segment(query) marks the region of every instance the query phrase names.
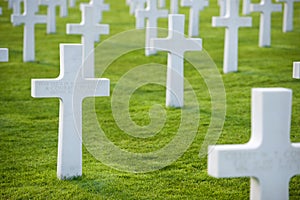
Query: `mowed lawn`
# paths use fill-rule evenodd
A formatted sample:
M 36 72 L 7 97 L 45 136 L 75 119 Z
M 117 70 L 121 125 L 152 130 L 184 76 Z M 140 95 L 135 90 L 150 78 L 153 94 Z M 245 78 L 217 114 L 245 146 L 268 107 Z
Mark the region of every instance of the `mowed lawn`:
M 249 199 L 250 181 L 249 177 L 239 178 L 225 178 L 219 179 L 209 176 L 207 172 L 207 156 L 198 156 L 212 118 L 210 90 L 203 79 L 189 62 L 185 62 L 185 77 L 192 86 L 198 100 L 201 117 L 195 138 L 187 150 L 173 163 L 159 170 L 146 173 L 130 173 L 107 166 L 93 156 L 83 144 L 83 177 L 62 181 L 57 179 L 56 172 L 58 138 L 59 102 L 58 98 L 48 99 L 35 99 L 31 97 L 31 78 L 56 78 L 59 74 L 59 43 L 81 43 L 80 35 L 66 35 L 66 23 L 77 23 L 81 21 L 80 3 L 89 1 L 77 0 L 77 8 L 69 8 L 69 16 L 61 19 L 57 11 L 57 34 L 46 35 L 46 24 L 36 25 L 36 61 L 27 63 L 22 62 L 23 46 L 23 26 L 13 27 L 10 21 L 12 10 L 8 10 L 7 1 L 1 0 L 0 5 L 4 11 L 0 19 L 0 48 L 9 48 L 9 62 L 0 64 L 0 162 L 0 183 L 1 199 L 164 199 Z M 258 48 L 259 13 L 251 14 L 253 22 L 252 28 L 241 28 L 239 32 L 239 72 L 224 75 L 222 71 L 224 38 L 225 28 L 212 28 L 211 17 L 220 15 L 217 0 L 210 0 L 210 6 L 201 13 L 200 35 L 203 41 L 203 47 L 217 67 L 223 81 L 226 94 L 226 118 L 217 144 L 242 144 L 247 142 L 251 135 L 251 88 L 264 87 L 281 87 L 293 89 L 293 102 L 290 140 L 294 142 L 300 142 L 300 81 L 292 78 L 293 61 L 300 61 L 300 3 L 295 3 L 294 32 L 282 33 L 283 13 L 272 13 L 272 44 L 270 48 Z M 96 109 L 99 123 L 109 140 L 119 147 L 129 152 L 143 153 L 155 151 L 167 145 L 176 135 L 181 119 L 181 109 L 164 108 L 167 118 L 164 128 L 153 137 L 140 138 L 129 135 L 116 124 L 112 108 L 112 96 L 96 98 Z M 130 100 L 129 110 L 131 119 L 139 126 L 145 126 L 151 123 L 150 108 L 155 104 L 160 104 L 164 107 L 165 95 L 165 87 L 153 84 L 149 84 L 136 89 Z M 154 56 L 145 57 L 143 48 L 131 51 L 116 58 L 108 67 L 102 76 L 111 80 L 111 95 L 121 78 L 136 67 L 151 63 L 166 65 L 168 53 L 160 52 Z M 115 35 L 135 29 L 135 18 L 130 15 L 124 0 L 106 0 L 110 5 L 110 11 L 103 14 L 103 24 L 110 24 L 110 34 L 101 36 L 101 43 Z M 300 199 L 300 175 L 290 180 L 290 199 Z M 186 14 L 186 32 L 187 34 L 188 8 L 180 8 L 180 13 Z M 167 28 L 167 19 L 159 19 L 159 27 Z M 96 130 L 83 130 L 84 135 Z M 46 12 L 45 7 L 41 7 L 41 14 Z M 132 45 L 128 39 L 128 46 Z

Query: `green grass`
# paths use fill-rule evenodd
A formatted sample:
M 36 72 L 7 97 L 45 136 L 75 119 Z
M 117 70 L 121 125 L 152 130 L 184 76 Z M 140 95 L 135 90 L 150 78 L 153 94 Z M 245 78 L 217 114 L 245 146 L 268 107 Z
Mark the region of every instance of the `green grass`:
M 59 73 L 59 43 L 80 43 L 80 36 L 65 34 L 66 23 L 80 23 L 79 1 L 76 8 L 69 9 L 69 16 L 65 18 L 57 18 L 57 34 L 46 35 L 46 25 L 36 25 L 36 62 L 22 63 L 23 26 L 13 27 L 10 21 L 11 10 L 7 10 L 7 3 L 2 0 L 0 4 L 4 13 L 0 18 L 0 47 L 9 48 L 10 59 L 9 63 L 0 63 L 0 124 L 1 130 L 0 149 L 0 183 L 1 199 L 84 199 L 248 199 L 250 189 L 249 178 L 231 178 L 217 179 L 207 175 L 207 159 L 198 156 L 204 137 L 209 126 L 211 114 L 209 93 L 204 81 L 189 63 L 185 62 L 185 76 L 193 87 L 200 103 L 201 119 L 197 134 L 193 142 L 184 154 L 175 162 L 160 170 L 147 173 L 131 173 L 119 171 L 109 167 L 96 160 L 84 146 L 83 151 L 83 177 L 60 182 L 56 177 L 56 171 L 59 99 L 33 99 L 30 94 L 32 78 L 56 78 Z M 292 79 L 292 62 L 300 59 L 300 4 L 296 2 L 294 24 L 295 31 L 288 33 L 282 33 L 282 13 L 274 13 L 272 21 L 272 46 L 268 48 L 258 48 L 259 14 L 253 13 L 253 28 L 240 28 L 239 55 L 239 72 L 222 75 L 226 91 L 227 112 L 224 127 L 218 142 L 220 144 L 241 144 L 249 141 L 251 129 L 250 108 L 251 87 L 283 87 L 293 89 L 293 110 L 291 133 L 291 142 L 300 142 L 299 124 L 300 116 L 300 81 Z M 176 134 L 180 120 L 180 111 L 175 109 L 166 109 L 167 119 L 164 129 L 153 137 L 144 139 L 130 136 L 125 133 L 117 126 L 111 111 L 111 97 L 102 97 L 95 100 L 99 121 L 108 138 L 117 146 L 132 152 L 150 152 L 161 148 L 169 143 Z M 204 47 L 218 67 L 221 74 L 222 67 L 224 36 L 224 28 L 211 28 L 211 17 L 219 14 L 216 0 L 210 0 L 210 7 L 201 12 L 201 23 L 200 32 Z M 130 115 L 137 125 L 146 126 L 150 121 L 148 110 L 154 104 L 164 104 L 164 86 L 148 85 L 137 89 L 130 100 Z M 109 66 L 104 75 L 111 80 L 111 93 L 121 77 L 136 66 L 148 63 L 166 63 L 166 53 L 162 52 L 155 56 L 145 57 L 141 49 L 121 56 Z M 125 0 L 108 1 L 112 11 L 104 13 L 104 22 L 111 25 L 111 35 L 101 37 L 103 41 L 118 33 L 134 29 L 135 19 L 128 14 L 129 8 L 125 6 Z M 300 199 L 300 175 L 290 180 L 290 199 Z M 167 28 L 167 19 L 159 20 L 160 27 Z M 181 13 L 188 13 L 187 8 L 181 8 Z M 46 12 L 44 7 L 41 12 Z

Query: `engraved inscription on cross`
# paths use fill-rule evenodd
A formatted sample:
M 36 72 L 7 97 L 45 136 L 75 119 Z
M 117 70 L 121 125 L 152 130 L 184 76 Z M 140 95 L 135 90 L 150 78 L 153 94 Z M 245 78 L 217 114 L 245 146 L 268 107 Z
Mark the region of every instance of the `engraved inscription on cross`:
M 293 31 L 293 26 L 294 10 L 294 3 L 296 2 L 300 2 L 300 0 L 277 0 L 277 2 L 283 2 L 284 4 L 284 9 L 283 26 L 283 32 L 286 32 Z
M 167 38 L 151 39 L 152 44 L 151 46 L 159 51 L 168 51 L 167 77 L 166 94 L 166 106 L 171 107 L 184 107 L 184 53 L 187 51 L 202 51 L 202 40 L 194 38 L 188 38 L 188 39 L 184 37 L 184 24 L 185 16 L 177 14 L 175 15 L 171 14 L 169 17 L 169 33 Z
M 82 43 L 84 47 L 83 53 L 84 63 L 84 76 L 87 77 L 93 78 L 95 76 L 94 73 L 94 67 L 95 63 L 94 58 L 94 45 L 95 39 L 100 37 L 101 34 L 109 34 L 109 25 L 105 24 L 97 24 L 94 18 L 94 13 L 95 9 L 94 7 L 89 5 L 85 5 L 83 8 L 82 13 L 82 22 L 79 24 L 67 24 L 67 34 L 81 34 L 82 36 Z
M 252 134 L 249 143 L 238 145 L 222 145 L 210 146 L 208 152 L 208 173 L 215 177 L 251 177 L 250 199 L 268 199 L 277 200 L 288 199 L 289 195 L 289 182 L 290 178 L 300 173 L 300 143 L 290 143 L 290 136 L 291 109 L 292 103 L 292 92 L 290 89 L 278 88 L 258 88 L 252 90 Z
M 225 39 L 224 52 L 224 56 L 223 69 L 224 73 L 233 72 L 237 71 L 238 69 L 238 31 L 239 27 L 251 27 L 252 25 L 252 18 L 250 17 L 239 17 L 239 0 L 227 0 L 226 3 L 226 14 L 225 16 L 217 17 L 213 17 L 212 22 L 212 26 L 215 27 L 226 27 Z
M 21 15 L 12 15 L 11 17 L 11 21 L 12 21 L 14 25 L 20 25 L 24 23 L 23 50 L 23 61 L 25 62 L 34 61 L 35 59 L 35 29 L 34 31 L 35 24 L 46 23 L 47 19 L 47 17 L 43 15 L 35 15 L 36 12 L 38 12 L 38 1 L 34 0 L 24 0 L 24 13 Z
M 33 97 L 40 98 L 60 98 L 59 123 L 58 157 L 57 168 L 57 175 L 59 179 L 64 179 L 82 175 L 82 102 L 84 98 L 88 97 L 105 96 L 109 96 L 110 83 L 108 79 L 100 78 L 84 78 L 82 75 L 82 45 L 78 44 L 60 44 L 60 60 L 61 68 L 59 77 L 55 79 L 33 79 L 31 93 Z
M 272 12 L 281 12 L 282 8 L 282 5 L 280 4 L 274 4 L 273 5 L 272 0 L 261 0 L 260 4 L 251 4 L 250 7 L 250 11 L 253 12 L 259 12 L 261 13 L 260 20 L 259 42 L 259 46 L 262 47 L 269 47 L 271 44 L 271 18 Z
M 199 36 L 199 14 L 203 9 L 209 5 L 209 1 L 207 0 L 182 0 L 181 2 L 181 6 L 185 6 L 190 7 L 189 24 L 189 35 L 190 37 L 195 36 Z
M 157 20 L 160 18 L 165 18 L 169 15 L 167 10 L 159 10 L 157 7 L 157 0 L 147 0 L 147 8 L 144 10 L 136 10 L 136 29 L 140 29 L 145 27 L 145 19 L 147 19 L 146 32 L 145 51 L 145 55 L 147 56 L 151 55 L 156 54 L 155 50 L 151 48 L 150 44 L 150 40 L 157 37 Z

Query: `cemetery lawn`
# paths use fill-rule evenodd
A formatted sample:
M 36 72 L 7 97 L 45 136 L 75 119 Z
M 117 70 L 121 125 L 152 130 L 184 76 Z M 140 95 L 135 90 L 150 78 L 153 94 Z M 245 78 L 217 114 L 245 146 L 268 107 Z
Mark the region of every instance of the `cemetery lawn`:
M 0 48 L 9 48 L 9 63 L 0 63 L 0 161 L 0 199 L 169 199 L 249 199 L 250 178 L 230 178 L 218 179 L 207 175 L 207 157 L 199 157 L 199 151 L 210 123 L 211 112 L 209 91 L 204 81 L 189 63 L 185 62 L 185 77 L 189 80 L 195 91 L 200 104 L 201 118 L 197 134 L 193 142 L 184 154 L 172 164 L 157 171 L 146 173 L 131 173 L 119 171 L 103 164 L 92 156 L 83 145 L 83 177 L 61 181 L 56 178 L 59 99 L 35 99 L 31 97 L 31 78 L 56 78 L 59 74 L 59 43 L 80 43 L 80 35 L 65 35 L 66 23 L 78 23 L 82 20 L 78 4 L 88 0 L 77 0 L 77 8 L 69 8 L 69 15 L 65 18 L 57 18 L 57 34 L 46 35 L 46 25 L 36 25 L 36 62 L 22 63 L 23 26 L 13 27 L 10 21 L 11 10 L 7 10 L 7 1 L 0 1 L 4 13 L 0 18 Z M 222 133 L 217 144 L 243 144 L 249 140 L 251 132 L 250 105 L 252 87 L 281 87 L 293 89 L 293 101 L 291 131 L 291 142 L 300 142 L 299 124 L 300 120 L 300 81 L 291 78 L 293 61 L 300 61 L 300 3 L 295 3 L 294 32 L 282 33 L 282 13 L 273 13 L 272 18 L 272 46 L 268 48 L 258 48 L 259 14 L 250 14 L 253 18 L 253 28 L 240 28 L 239 37 L 239 72 L 223 75 L 222 70 L 224 28 L 211 28 L 211 17 L 219 15 L 217 0 L 210 0 L 210 6 L 201 13 L 200 32 L 204 48 L 212 58 L 221 74 L 226 92 L 226 117 Z M 168 144 L 176 134 L 180 118 L 180 109 L 166 109 L 166 113 L 171 116 L 162 132 L 151 138 L 142 139 L 129 136 L 116 125 L 111 110 L 111 97 L 96 98 L 96 106 L 99 122 L 107 136 L 114 144 L 128 151 L 145 153 L 157 150 Z M 158 103 L 164 106 L 165 92 L 164 86 L 148 85 L 137 89 L 130 101 L 130 115 L 137 125 L 144 126 L 151 122 L 148 113 L 152 105 Z M 149 63 L 157 63 L 166 64 L 166 52 L 160 52 L 157 56 L 144 57 L 144 50 L 137 50 L 117 58 L 109 67 L 103 77 L 111 79 L 111 95 L 119 79 L 127 72 L 136 66 Z M 102 23 L 111 25 L 110 36 L 101 36 L 102 42 L 116 34 L 135 28 L 135 18 L 128 14 L 129 9 L 123 0 L 109 0 L 111 11 L 104 13 Z M 290 199 L 300 199 L 300 175 L 290 180 Z M 159 26 L 167 29 L 167 19 L 159 19 Z M 180 12 L 188 15 L 188 8 L 180 8 Z M 40 13 L 46 13 L 43 6 Z M 188 21 L 186 16 L 186 34 Z M 255 3 L 259 1 L 251 0 Z

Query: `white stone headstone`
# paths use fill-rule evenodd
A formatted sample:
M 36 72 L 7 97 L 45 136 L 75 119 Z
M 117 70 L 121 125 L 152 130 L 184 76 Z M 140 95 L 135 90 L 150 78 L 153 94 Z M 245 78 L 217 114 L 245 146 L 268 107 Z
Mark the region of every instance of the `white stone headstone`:
M 145 49 L 145 55 L 147 56 L 151 55 L 156 54 L 156 51 L 150 47 L 150 42 L 151 38 L 157 38 L 157 20 L 160 18 L 165 18 L 169 15 L 167 10 L 159 10 L 157 7 L 157 0 L 147 0 L 147 8 L 142 10 L 136 10 L 136 29 L 140 29 L 145 27 L 145 18 L 146 20 L 146 30 Z
M 252 133 L 250 141 L 246 144 L 232 145 L 223 145 L 209 146 L 208 153 L 208 174 L 218 178 L 227 177 L 251 177 L 250 199 L 275 200 L 289 199 L 289 182 L 290 178 L 300 173 L 300 143 L 290 143 L 290 133 L 292 90 L 282 88 L 252 89 Z
M 101 23 L 103 14 L 102 16 L 103 11 L 109 11 L 110 9 L 110 8 L 109 4 L 105 4 L 104 1 L 105 0 L 91 0 L 89 4 L 81 4 L 80 7 L 82 13 L 84 8 L 86 5 L 94 7 L 94 15 L 93 19 L 95 20 L 95 23 Z M 97 35 L 96 34 L 95 42 L 99 42 L 100 40 L 99 36 Z
M 47 6 L 47 32 L 48 34 L 57 32 L 56 31 L 56 7 L 61 6 L 62 0 L 39 0 L 40 5 L 44 5 Z
M 88 78 L 92 78 L 95 76 L 94 73 L 94 44 L 95 40 L 97 37 L 99 38 L 101 34 L 109 34 L 109 25 L 105 24 L 99 24 L 95 22 L 94 15 L 95 17 L 94 12 L 95 8 L 94 7 L 89 5 L 85 5 L 83 10 L 82 11 L 82 20 L 80 24 L 67 24 L 67 34 L 78 34 L 82 35 L 82 43 L 84 48 L 83 52 L 84 64 L 84 76 Z
M 69 7 L 74 8 L 76 5 L 76 0 L 69 0 Z
M 166 106 L 178 108 L 184 106 L 184 53 L 187 51 L 202 51 L 202 40 L 194 38 L 185 38 L 184 34 L 184 30 L 185 16 L 177 14 L 169 14 L 169 29 L 168 38 L 151 39 L 152 47 L 159 51 L 168 51 L 167 75 L 166 92 Z
M 251 0 L 243 0 L 243 10 L 242 10 L 244 15 L 249 15 L 251 13 L 250 10 Z
M 130 3 L 130 11 L 129 11 L 131 15 L 135 15 L 135 14 L 137 10 L 141 10 L 145 9 L 145 5 L 147 0 L 131 0 Z
M 0 7 L 0 15 L 2 15 L 2 7 Z
M 21 13 L 21 3 L 25 1 L 23 0 L 11 0 L 13 11 L 12 15 L 13 14 L 16 15 L 20 15 Z
M 0 48 L 0 62 L 8 62 L 9 60 L 9 50 L 6 48 Z
M 298 79 L 300 79 L 300 61 L 296 62 L 293 62 L 293 78 Z
M 34 30 L 35 24 L 41 24 L 46 23 L 47 19 L 47 16 L 41 15 L 35 15 L 36 11 L 37 13 L 39 8 L 37 0 L 24 0 L 24 13 L 21 15 L 13 15 L 11 16 L 11 20 L 14 25 L 19 25 L 24 24 L 24 34 L 23 39 L 24 37 L 23 44 L 23 60 L 24 62 L 33 61 L 35 60 L 35 28 Z
M 250 17 L 240 17 L 239 14 L 239 0 L 227 0 L 226 3 L 226 15 L 219 17 L 213 17 L 212 22 L 212 26 L 215 27 L 226 27 L 225 39 L 224 52 L 224 60 L 223 69 L 224 73 L 234 72 L 238 70 L 238 29 L 241 27 L 251 27 L 252 25 L 252 18 Z
M 250 11 L 253 12 L 259 12 L 261 13 L 260 22 L 259 44 L 260 47 L 267 47 L 271 46 L 271 18 L 272 12 L 281 12 L 282 10 L 282 5 L 280 4 L 274 4 L 273 5 L 272 0 L 261 0 L 260 4 L 251 4 L 250 7 Z
M 191 37 L 195 36 L 199 36 L 199 23 L 200 25 L 199 19 L 200 11 L 201 11 L 210 4 L 208 0 L 182 0 L 181 2 L 181 6 L 185 6 L 190 7 L 189 22 L 189 36 Z
M 159 0 L 159 6 L 158 4 L 159 8 L 165 8 L 166 6 L 166 0 Z
M 226 0 L 218 0 L 218 4 L 220 8 L 220 16 L 224 16 L 226 13 Z
M 170 0 L 170 13 L 173 14 L 178 14 L 179 12 L 179 5 L 178 0 Z
M 277 0 L 277 2 L 283 2 L 284 4 L 284 9 L 283 26 L 283 32 L 286 32 L 293 31 L 293 26 L 294 10 L 294 2 L 300 2 L 300 0 Z
M 32 79 L 31 86 L 32 84 L 31 93 L 32 97 L 39 98 L 60 98 L 59 123 L 58 156 L 57 169 L 57 175 L 59 179 L 66 179 L 82 175 L 82 102 L 84 98 L 88 97 L 105 96 L 109 96 L 110 84 L 108 79 L 99 78 L 95 79 L 89 78 L 83 78 L 81 69 L 82 59 L 82 45 L 76 44 L 60 44 L 60 76 L 55 79 Z

